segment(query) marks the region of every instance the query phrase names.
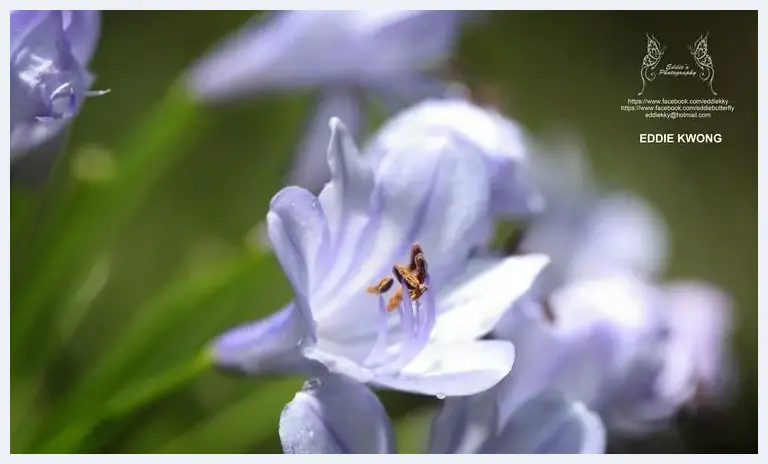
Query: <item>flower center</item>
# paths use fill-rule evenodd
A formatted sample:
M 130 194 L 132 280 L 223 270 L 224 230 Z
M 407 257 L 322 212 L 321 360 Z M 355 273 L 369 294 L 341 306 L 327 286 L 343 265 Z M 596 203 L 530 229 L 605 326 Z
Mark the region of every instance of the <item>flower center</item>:
M 383 277 L 376 285 L 368 287 L 367 291 L 379 297 L 379 320 L 377 337 L 363 365 L 368 368 L 381 373 L 397 372 L 412 360 L 424 347 L 427 343 L 435 323 L 435 300 L 433 294 L 429 291 L 427 265 L 423 252 L 418 244 L 413 244 L 411 251 L 410 263 L 406 266 L 398 264 L 393 265 L 393 277 Z M 389 352 L 389 313 L 397 308 L 401 323 L 401 337 L 399 350 L 395 353 Z M 385 304 L 384 294 L 392 289 L 395 278 L 401 285 Z M 408 294 L 409 298 L 403 298 L 404 293 Z
M 393 267 L 393 274 L 399 283 L 408 290 L 411 300 L 415 302 L 429 289 L 426 284 L 427 274 L 427 264 L 422 250 L 419 244 L 413 244 L 411 251 L 410 261 L 408 267 L 397 263 Z M 367 291 L 373 294 L 382 295 L 387 292 L 392 288 L 394 281 L 392 277 L 384 277 L 374 286 L 368 287 Z M 403 292 L 402 287 L 397 289 L 386 305 L 386 310 L 391 311 L 400 307 L 403 298 L 402 296 Z

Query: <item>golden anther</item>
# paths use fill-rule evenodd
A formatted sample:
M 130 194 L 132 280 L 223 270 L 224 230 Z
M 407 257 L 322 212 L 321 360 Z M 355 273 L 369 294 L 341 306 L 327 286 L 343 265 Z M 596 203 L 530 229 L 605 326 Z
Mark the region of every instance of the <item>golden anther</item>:
M 389 277 L 383 277 L 375 286 L 367 287 L 367 292 L 373 294 L 381 294 L 385 293 L 390 290 L 394 282 L 393 278 Z
M 392 272 L 397 281 L 408 290 L 409 296 L 412 301 L 416 301 L 429 289 L 425 283 L 427 276 L 427 264 L 423 253 L 419 244 L 414 244 L 411 249 L 410 261 L 408 266 L 397 264 L 393 266 Z M 394 282 L 391 277 L 384 277 L 374 286 L 368 287 L 367 292 L 380 295 L 390 290 Z M 402 302 L 403 294 L 403 289 L 399 287 L 388 301 L 386 308 L 389 311 L 398 308 Z
M 402 302 L 402 288 L 398 288 L 393 295 L 388 301 L 386 308 L 387 311 L 391 311 L 398 308 Z

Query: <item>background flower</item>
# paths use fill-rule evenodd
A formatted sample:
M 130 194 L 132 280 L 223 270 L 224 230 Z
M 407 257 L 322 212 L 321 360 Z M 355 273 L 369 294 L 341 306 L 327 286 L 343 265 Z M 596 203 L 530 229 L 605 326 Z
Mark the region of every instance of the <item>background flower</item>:
M 605 432 L 599 419 L 579 404 L 571 404 L 559 396 L 543 396 L 526 403 L 513 417 L 503 421 L 497 431 L 497 415 L 486 400 L 493 400 L 498 393 L 494 389 L 480 395 L 447 400 L 432 429 L 428 452 L 438 454 L 459 453 L 508 454 L 564 454 L 603 453 L 605 445 Z M 331 375 L 309 380 L 284 409 L 281 415 L 279 432 L 284 452 L 288 454 L 376 454 L 396 452 L 390 419 L 375 394 L 363 385 L 342 376 Z
M 77 115 L 86 97 L 102 93 L 88 91 L 94 79 L 87 69 L 96 47 L 100 30 L 100 13 L 96 11 L 62 11 L 56 10 L 34 11 L 13 10 L 10 15 L 11 33 L 10 64 L 11 96 L 11 161 L 61 133 L 71 118 Z
M 373 99 L 384 105 L 391 114 L 424 98 L 444 95 L 447 87 L 438 80 L 437 72 L 443 60 L 450 54 L 460 24 L 467 14 L 459 11 L 428 11 L 382 10 L 374 12 L 352 11 L 288 11 L 276 13 L 263 22 L 253 21 L 204 57 L 190 71 L 190 86 L 201 99 L 214 101 L 229 99 L 249 93 L 297 90 L 319 90 L 319 96 L 298 151 L 288 183 L 318 192 L 330 177 L 324 154 L 328 119 L 339 116 L 347 125 L 355 139 L 361 139 L 367 129 L 368 100 Z
M 519 362 L 515 370 L 499 388 L 508 390 L 503 410 L 513 411 L 529 398 L 543 391 L 555 391 L 586 404 L 602 416 L 608 427 L 625 432 L 643 432 L 668 425 L 676 412 L 692 401 L 699 385 L 713 392 L 715 383 L 723 385 L 728 363 L 721 361 L 727 355 L 732 313 L 726 296 L 706 284 L 673 286 L 671 291 L 655 283 L 666 261 L 668 245 L 665 224 L 658 213 L 639 198 L 623 194 L 601 194 L 586 178 L 573 175 L 583 170 L 548 171 L 562 181 L 543 182 L 548 209 L 528 227 L 519 248 L 520 252 L 546 253 L 552 260 L 530 289 L 497 327 L 496 335 L 514 342 L 518 348 Z

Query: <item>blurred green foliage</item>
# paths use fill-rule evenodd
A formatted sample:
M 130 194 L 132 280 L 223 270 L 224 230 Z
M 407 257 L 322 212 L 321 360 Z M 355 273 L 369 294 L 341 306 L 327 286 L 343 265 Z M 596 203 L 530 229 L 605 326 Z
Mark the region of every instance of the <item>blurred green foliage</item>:
M 282 406 L 292 398 L 302 379 L 231 378 L 198 367 L 200 349 L 226 327 L 271 313 L 289 300 L 290 290 L 273 257 L 260 248 L 255 227 L 264 218 L 270 198 L 281 186 L 313 99 L 308 93 L 247 99 L 226 108 L 191 108 L 169 91 L 185 68 L 203 51 L 250 18 L 250 12 L 110 12 L 104 13 L 102 39 L 93 66 L 100 88 L 112 88 L 110 95 L 89 101 L 76 121 L 68 149 L 49 184 L 36 188 L 15 184 L 12 190 L 12 451 L 219 453 L 280 452 L 277 423 Z M 493 102 L 537 135 L 561 128 L 581 135 L 598 176 L 611 184 L 636 191 L 660 208 L 668 220 L 674 244 L 669 277 L 698 277 L 722 286 L 733 295 L 738 306 L 741 385 L 731 408 L 681 419 L 679 431 L 619 446 L 618 451 L 756 452 L 757 348 L 756 214 L 757 206 L 757 14 L 748 12 L 497 12 L 464 33 L 456 55 L 467 82 L 493 89 Z M 719 114 L 707 121 L 644 120 L 636 114 L 620 113 L 619 106 L 637 94 L 646 31 L 681 47 L 708 30 L 719 94 L 736 106 L 735 114 Z M 421 450 L 434 400 L 387 392 L 381 395 L 396 422 L 401 453 Z M 722 145 L 640 145 L 639 133 L 683 131 L 722 132 Z M 701 83 L 659 80 L 647 91 L 650 97 L 704 97 Z M 180 379 L 192 380 L 151 402 L 141 401 Z M 149 390 L 125 390 L 140 383 Z M 109 417 L 100 417 L 106 403 Z

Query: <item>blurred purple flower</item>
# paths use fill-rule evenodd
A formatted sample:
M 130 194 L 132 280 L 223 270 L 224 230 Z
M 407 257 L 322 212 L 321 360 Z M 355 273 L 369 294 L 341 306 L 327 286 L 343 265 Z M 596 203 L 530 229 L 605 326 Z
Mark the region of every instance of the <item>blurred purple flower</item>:
M 99 35 L 100 15 L 99 11 L 60 11 L 56 10 L 34 11 L 12 10 L 10 15 L 11 33 L 10 59 L 11 103 L 11 162 L 20 155 L 44 143 L 59 134 L 80 109 L 86 97 L 106 93 L 88 90 L 94 78 L 87 70 L 87 66 L 94 52 Z
M 273 198 L 267 218 L 268 234 L 276 254 L 294 290 L 294 301 L 273 317 L 227 332 L 213 344 L 218 365 L 250 374 L 296 370 L 310 374 L 327 370 L 382 387 L 440 396 L 469 395 L 491 387 L 508 374 L 515 356 L 510 342 L 477 340 L 490 331 L 502 314 L 524 292 L 547 261 L 542 254 L 508 258 L 476 257 L 473 252 L 486 241 L 493 222 L 489 210 L 491 188 L 483 158 L 456 145 L 457 141 L 437 135 L 409 138 L 372 165 L 372 158 L 360 155 L 344 125 L 334 118 L 328 158 L 332 179 L 317 197 L 300 187 L 286 187 Z M 384 297 L 365 292 L 388 274 L 396 262 L 407 262 L 409 250 L 414 242 L 420 243 L 429 266 L 428 291 L 413 304 L 407 297 L 394 312 L 385 311 Z
M 207 101 L 226 100 L 249 93 L 295 90 L 320 90 L 320 96 L 297 155 L 290 183 L 318 192 L 330 177 L 322 148 L 325 144 L 327 121 L 332 117 L 338 117 L 346 123 L 355 138 L 359 139 L 366 129 L 364 101 L 368 96 L 381 101 L 393 112 L 425 98 L 444 95 L 445 87 L 432 73 L 450 53 L 460 23 L 467 14 L 459 11 L 431 11 L 381 10 L 377 11 L 287 11 L 276 13 L 264 22 L 253 21 L 196 63 L 190 74 L 190 86 L 198 97 Z
M 367 155 L 377 160 L 397 146 L 413 139 L 438 135 L 449 140 L 455 145 L 482 158 L 485 164 L 491 187 L 490 207 L 493 214 L 504 216 L 517 216 L 541 212 L 544 200 L 536 189 L 528 164 L 530 160 L 530 140 L 523 128 L 494 110 L 481 107 L 463 98 L 445 98 L 441 99 L 428 99 L 397 114 L 384 125 L 372 139 L 365 151 Z
M 732 324 L 729 299 L 720 292 L 705 284 L 661 286 L 654 282 L 665 263 L 667 246 L 666 230 L 661 216 L 639 199 L 626 195 L 590 196 L 585 189 L 576 194 L 569 197 L 548 196 L 550 210 L 527 230 L 521 246 L 522 252 L 546 253 L 551 260 L 529 290 L 501 320 L 495 332 L 498 337 L 512 341 L 518 350 L 515 370 L 496 388 L 508 390 L 502 410 L 509 414 L 530 398 L 544 391 L 555 391 L 582 402 L 599 413 L 610 429 L 628 432 L 640 432 L 665 424 L 672 415 L 702 391 L 723 391 L 717 387 L 726 383 L 728 340 Z M 559 189 L 563 195 L 570 189 Z
M 543 395 L 526 403 L 514 415 L 499 423 L 496 405 L 498 390 L 495 388 L 477 395 L 446 399 L 440 413 L 435 419 L 430 439 L 429 452 L 435 454 L 460 453 L 507 454 L 557 454 L 602 453 L 605 447 L 605 432 L 598 417 L 578 403 L 572 403 L 557 395 Z M 279 433 L 285 454 L 379 454 L 396 452 L 393 429 L 385 410 L 375 394 L 364 385 L 342 376 L 327 376 L 310 380 L 284 408 L 280 418 Z

